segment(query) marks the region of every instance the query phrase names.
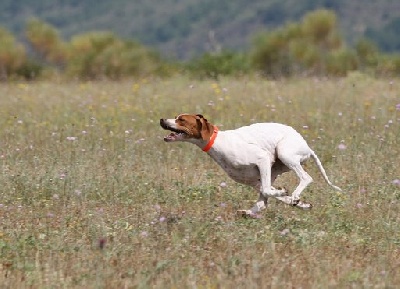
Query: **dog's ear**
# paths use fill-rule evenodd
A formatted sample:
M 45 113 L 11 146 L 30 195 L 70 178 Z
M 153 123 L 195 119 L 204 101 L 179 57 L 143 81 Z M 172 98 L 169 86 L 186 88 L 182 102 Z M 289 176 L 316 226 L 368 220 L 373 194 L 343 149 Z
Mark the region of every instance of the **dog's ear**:
M 196 119 L 197 129 L 200 133 L 202 130 L 202 119 L 204 119 L 204 117 L 200 114 L 196 114 Z
M 200 132 L 202 139 L 207 140 L 210 138 L 213 130 L 212 131 L 212 126 L 209 122 L 208 124 L 207 118 L 206 120 L 203 115 L 199 114 L 197 114 L 196 117 L 197 127 Z
M 202 119 L 203 118 L 204 120 L 204 116 L 201 114 L 196 114 L 196 120 L 197 118 Z

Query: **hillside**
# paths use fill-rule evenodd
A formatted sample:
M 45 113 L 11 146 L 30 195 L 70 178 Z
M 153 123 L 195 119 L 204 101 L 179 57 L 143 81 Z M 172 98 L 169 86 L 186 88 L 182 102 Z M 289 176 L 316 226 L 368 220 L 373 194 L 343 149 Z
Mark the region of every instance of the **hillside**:
M 400 51 L 400 40 L 392 35 L 400 34 L 400 1 L 390 0 L 369 1 L 357 0 L 348 1 L 342 0 L 255 0 L 250 2 L 243 0 L 221 0 L 217 1 L 207 0 L 200 1 L 190 0 L 117 0 L 113 1 L 97 0 L 76 1 L 72 0 L 63 1 L 59 0 L 22 0 L 18 1 L 4 0 L 0 2 L 0 25 L 23 37 L 22 32 L 27 19 L 37 17 L 55 26 L 66 39 L 76 34 L 89 31 L 109 30 L 124 38 L 134 38 L 145 44 L 155 47 L 165 55 L 182 58 L 189 58 L 198 53 L 221 46 L 230 49 L 242 49 L 248 46 L 254 34 L 264 29 L 272 29 L 290 21 L 297 21 L 307 12 L 322 7 L 334 10 L 338 15 L 342 33 L 349 43 L 361 36 L 367 35 L 377 42 L 386 51 Z

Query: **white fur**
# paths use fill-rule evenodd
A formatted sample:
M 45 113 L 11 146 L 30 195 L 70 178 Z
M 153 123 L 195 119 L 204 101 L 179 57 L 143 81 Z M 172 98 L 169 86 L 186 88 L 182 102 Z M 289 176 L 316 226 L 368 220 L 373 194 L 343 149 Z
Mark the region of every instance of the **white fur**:
M 256 204 L 249 210 L 241 210 L 240 213 L 246 215 L 254 215 L 266 207 L 268 198 L 273 197 L 285 203 L 304 209 L 310 209 L 311 205 L 300 201 L 300 196 L 304 189 L 313 181 L 311 177 L 300 164 L 311 157 L 315 160 L 315 161 L 326 182 L 336 190 L 341 191 L 339 187 L 335 186 L 330 182 L 320 161 L 314 152 L 308 145 L 302 136 L 295 130 L 289 126 L 277 123 L 259 123 L 247 126 L 233 130 L 219 131 L 214 143 L 208 153 L 225 171 L 232 179 L 240 183 L 246 184 L 256 188 L 259 192 L 259 198 Z M 272 185 L 277 176 L 292 169 L 299 179 L 299 184 L 291 195 L 287 197 L 287 191 L 284 189 L 275 189 Z M 182 140 L 196 144 L 201 148 L 205 147 L 207 141 L 192 138 Z M 168 119 L 167 121 L 172 127 L 175 123 L 174 119 Z

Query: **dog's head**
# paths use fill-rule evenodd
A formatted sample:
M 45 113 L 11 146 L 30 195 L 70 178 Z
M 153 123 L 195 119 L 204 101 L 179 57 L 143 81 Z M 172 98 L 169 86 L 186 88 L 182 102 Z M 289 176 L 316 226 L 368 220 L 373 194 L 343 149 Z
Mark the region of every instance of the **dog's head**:
M 164 136 L 164 141 L 168 142 L 183 141 L 194 141 L 199 140 L 208 141 L 213 133 L 213 125 L 208 122 L 202 115 L 198 114 L 194 115 L 190 114 L 179 114 L 176 118 L 172 119 L 160 119 L 160 126 L 166 130 L 172 131 L 171 133 L 165 137 Z

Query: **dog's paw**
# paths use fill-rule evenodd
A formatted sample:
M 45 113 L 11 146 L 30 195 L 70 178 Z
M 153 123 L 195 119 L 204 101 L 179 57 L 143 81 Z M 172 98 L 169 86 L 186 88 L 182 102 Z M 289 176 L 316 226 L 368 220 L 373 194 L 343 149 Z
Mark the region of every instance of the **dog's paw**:
M 276 190 L 277 191 L 279 196 L 288 196 L 288 190 L 284 187 L 277 187 Z
M 237 210 L 236 213 L 238 217 L 248 217 L 252 212 L 249 210 Z
M 297 201 L 299 202 L 295 205 L 293 205 L 297 208 L 304 210 L 311 210 L 312 208 L 312 204 L 308 203 L 303 203 L 305 202 Z
M 237 210 L 237 216 L 241 218 L 250 218 L 257 219 L 261 218 L 261 215 L 260 215 L 256 213 L 254 213 L 250 210 Z

